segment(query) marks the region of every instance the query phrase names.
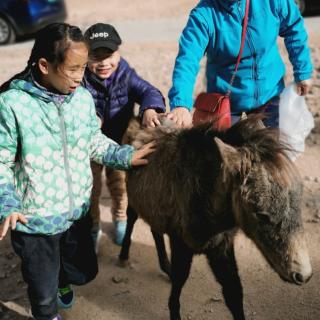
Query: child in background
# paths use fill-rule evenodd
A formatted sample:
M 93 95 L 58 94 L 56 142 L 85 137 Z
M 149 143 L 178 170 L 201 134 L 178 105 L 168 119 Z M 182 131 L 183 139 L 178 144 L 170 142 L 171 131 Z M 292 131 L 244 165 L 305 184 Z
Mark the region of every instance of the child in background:
M 119 47 L 122 41 L 117 31 L 112 25 L 100 23 L 98 23 L 88 28 L 85 34 L 89 47 L 89 57 L 88 66 L 85 72 L 83 84 L 91 93 L 94 98 L 97 116 L 101 119 L 101 127 L 103 134 L 119 143 L 123 142 L 124 134 L 128 126 L 128 123 L 134 114 L 134 106 L 136 102 L 139 106 L 139 115 L 144 126 L 151 127 L 159 125 L 159 113 L 165 112 L 165 108 L 164 99 L 160 91 L 137 75 L 137 74 L 121 56 L 119 51 Z M 115 243 L 121 245 L 125 233 L 126 225 L 126 221 L 127 197 L 125 183 L 125 173 L 111 168 L 106 168 L 107 188 L 108 186 L 112 201 L 111 211 L 115 228 Z M 100 221 L 99 199 L 101 192 L 102 166 L 98 164 L 93 163 L 92 168 L 94 180 L 93 184 L 92 203 L 90 211 L 93 218 L 93 227 L 92 234 L 96 244 L 101 234 Z
M 37 33 L 35 41 L 26 69 L 5 83 L 0 89 L 0 196 L 0 241 L 11 227 L 12 246 L 22 260 L 22 272 L 24 280 L 28 286 L 28 294 L 33 315 L 36 320 L 61 320 L 57 307 L 71 307 L 75 298 L 70 284 L 82 285 L 93 279 L 97 273 L 97 262 L 91 235 L 91 218 L 88 214 L 92 184 L 90 160 L 119 169 L 126 170 L 133 166 L 146 164 L 147 160 L 142 158 L 153 151 L 153 146 L 149 144 L 137 151 L 127 145 L 120 146 L 101 133 L 97 120 L 93 99 L 88 91 L 80 85 L 87 64 L 88 50 L 83 36 L 79 28 L 62 23 L 55 23 L 44 28 Z

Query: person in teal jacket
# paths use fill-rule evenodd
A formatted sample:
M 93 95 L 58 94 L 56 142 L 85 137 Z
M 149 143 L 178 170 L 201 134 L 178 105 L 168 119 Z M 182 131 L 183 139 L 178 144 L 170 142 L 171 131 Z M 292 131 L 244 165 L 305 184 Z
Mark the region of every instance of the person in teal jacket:
M 278 126 L 279 95 L 284 88 L 284 82 L 285 66 L 281 58 L 277 42 L 278 36 L 283 37 L 293 69 L 298 94 L 305 95 L 311 83 L 312 67 L 309 49 L 307 43 L 307 34 L 304 27 L 303 19 L 294 0 L 252 0 L 250 3 L 247 33 L 242 58 L 231 89 L 231 101 L 233 121 L 238 120 L 242 112 L 248 113 L 261 110 L 270 114 L 268 125 Z M 213 92 L 226 93 L 229 88 L 229 83 L 232 76 L 240 46 L 241 40 L 242 23 L 245 11 L 246 0 L 202 0 L 191 12 L 186 26 L 180 38 L 179 51 L 175 64 L 173 74 L 173 84 L 169 92 L 171 114 L 168 116 L 178 124 L 185 126 L 191 123 L 190 111 L 194 102 L 192 97 L 195 80 L 199 70 L 199 62 L 206 53 L 207 59 L 206 71 L 207 87 L 207 92 Z
M 11 238 L 14 250 L 22 259 L 22 271 L 23 277 L 28 286 L 28 294 L 33 315 L 36 320 L 61 320 L 57 306 L 65 308 L 73 306 L 74 296 L 70 284 L 82 285 L 93 279 L 97 273 L 97 261 L 90 232 L 92 223 L 88 214 L 92 185 L 91 160 L 116 169 L 127 170 L 134 166 L 147 164 L 145 156 L 153 152 L 155 146 L 149 144 L 136 151 L 129 145 L 119 145 L 101 133 L 96 116 L 94 101 L 89 91 L 80 86 L 88 58 L 88 49 L 84 38 L 79 28 L 62 23 L 56 23 L 47 26 L 38 32 L 26 69 L 0 87 L 0 188 L 0 241 L 5 236 L 9 228 L 12 229 Z

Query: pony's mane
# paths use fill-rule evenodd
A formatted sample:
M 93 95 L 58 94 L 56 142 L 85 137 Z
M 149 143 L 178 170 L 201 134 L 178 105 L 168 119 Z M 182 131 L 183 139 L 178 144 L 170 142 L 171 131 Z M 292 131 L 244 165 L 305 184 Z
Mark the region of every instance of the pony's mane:
M 289 153 L 293 151 L 291 147 L 286 143 L 283 135 L 278 128 L 265 127 L 261 121 L 267 117 L 258 113 L 253 115 L 250 115 L 245 119 L 238 122 L 224 132 L 221 138 L 226 143 L 236 148 L 242 152 L 243 156 L 248 157 L 252 161 L 262 163 L 268 170 L 278 183 L 288 185 L 297 175 L 297 170 L 293 163 L 289 157 Z
M 128 135 L 128 141 L 125 143 L 130 143 L 138 149 L 144 144 L 154 140 L 158 141 L 162 139 L 166 140 L 169 135 L 179 136 L 181 134 L 188 134 L 189 138 L 197 139 L 204 135 L 213 142 L 214 137 L 220 138 L 223 142 L 236 148 L 242 155 L 242 159 L 243 165 L 246 169 L 244 171 L 250 170 L 251 164 L 255 163 L 259 163 L 265 166 L 269 172 L 277 182 L 283 185 L 288 185 L 296 179 L 297 175 L 297 170 L 293 163 L 288 156 L 289 152 L 293 151 L 285 141 L 281 139 L 280 130 L 275 128 L 267 128 L 263 126 L 262 121 L 266 116 L 258 114 L 250 115 L 245 119 L 238 122 L 224 132 L 218 132 L 212 129 L 213 122 L 204 124 L 191 128 L 182 129 L 177 127 L 164 116 L 159 127 L 139 130 L 140 126 L 136 119 L 129 124 Z

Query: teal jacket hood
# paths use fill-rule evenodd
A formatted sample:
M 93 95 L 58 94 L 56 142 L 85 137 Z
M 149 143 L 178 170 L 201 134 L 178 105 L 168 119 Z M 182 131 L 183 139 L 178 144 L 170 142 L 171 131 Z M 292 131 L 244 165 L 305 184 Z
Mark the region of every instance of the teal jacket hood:
M 55 94 L 50 92 L 36 83 L 31 74 L 32 73 L 28 73 L 23 79 L 16 79 L 11 82 L 9 88 L 23 91 L 29 94 L 35 98 L 37 98 L 47 103 L 52 102 L 54 98 L 52 98 Z M 64 102 L 69 103 L 73 96 L 74 96 L 74 92 L 64 96 L 65 97 Z
M 10 89 L 14 89 L 23 91 L 29 94 L 46 102 L 50 102 L 52 100 L 50 96 L 46 93 L 46 91 L 41 89 L 35 85 L 30 74 L 24 79 L 19 79 L 13 80 L 10 84 Z

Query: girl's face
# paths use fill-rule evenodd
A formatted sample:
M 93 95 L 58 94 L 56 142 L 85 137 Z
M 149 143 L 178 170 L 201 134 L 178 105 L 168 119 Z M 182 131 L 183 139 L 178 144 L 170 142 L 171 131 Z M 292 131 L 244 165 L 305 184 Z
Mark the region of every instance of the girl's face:
M 81 83 L 87 63 L 88 57 L 88 50 L 85 44 L 81 42 L 71 42 L 70 46 L 67 50 L 65 54 L 65 61 L 56 67 L 52 64 L 48 62 L 43 58 L 39 60 L 39 68 L 42 73 L 42 85 L 48 89 L 52 91 L 56 91 L 63 94 L 68 94 L 73 92 Z
M 104 80 L 105 79 L 109 78 L 118 67 L 120 60 L 120 54 L 118 50 L 113 52 L 105 48 L 99 48 L 95 50 L 89 56 L 88 66 L 89 70 L 99 77 L 99 78 Z

